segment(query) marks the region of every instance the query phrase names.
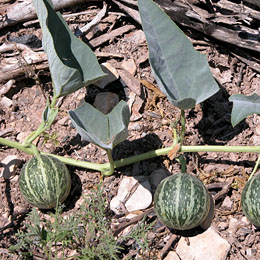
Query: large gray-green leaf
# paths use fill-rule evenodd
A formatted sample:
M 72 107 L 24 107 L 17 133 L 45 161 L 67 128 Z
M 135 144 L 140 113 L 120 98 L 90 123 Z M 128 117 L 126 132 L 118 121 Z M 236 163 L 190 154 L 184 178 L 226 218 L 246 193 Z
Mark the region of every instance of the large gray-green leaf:
M 239 94 L 235 94 L 237 95 L 232 95 L 229 99 L 229 101 L 233 102 L 233 106 L 231 116 L 231 122 L 233 126 L 237 125 L 237 124 L 248 116 L 254 114 L 260 114 L 260 96 L 256 94 L 254 94 L 250 96 L 246 96 Z
M 200 54 L 199 52 L 195 51 L 191 43 L 185 35 L 171 19 L 151 0 L 138 0 L 140 14 L 142 22 L 142 26 L 146 36 L 149 50 L 149 56 L 150 64 L 156 80 L 161 90 L 175 106 L 183 110 L 192 108 L 192 107 L 210 97 L 217 92 L 219 88 L 212 75 L 205 55 Z
M 70 117 L 74 126 L 83 139 L 95 144 L 105 149 L 112 149 L 118 144 L 126 139 L 128 135 L 128 126 L 130 118 L 130 113 L 128 105 L 125 101 L 120 101 L 109 114 L 105 115 L 89 104 L 85 103 L 73 111 L 69 111 Z
M 99 79 L 105 75 L 99 65 L 95 55 L 89 47 L 74 35 L 59 12 L 56 13 L 50 0 L 33 0 L 36 11 L 41 25 L 43 36 L 43 48 L 47 54 L 48 60 L 53 82 L 55 94 L 57 96 L 64 96 Z

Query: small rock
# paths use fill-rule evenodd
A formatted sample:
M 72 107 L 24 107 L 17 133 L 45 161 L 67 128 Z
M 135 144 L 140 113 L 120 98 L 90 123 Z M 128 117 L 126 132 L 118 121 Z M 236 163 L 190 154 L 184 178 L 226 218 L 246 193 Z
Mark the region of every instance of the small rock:
M 122 65 L 122 69 L 123 68 L 130 73 L 130 74 L 135 75 L 137 68 L 135 63 L 133 59 L 129 59 L 127 60 L 122 62 L 121 67 Z
M 127 35 L 128 41 L 135 43 L 137 45 L 139 45 L 145 42 L 146 40 L 146 38 L 144 32 L 142 30 L 139 30 L 132 32 Z
M 152 188 L 152 192 L 154 193 L 157 187 L 161 181 L 165 178 L 169 176 L 169 175 L 166 171 L 162 169 L 158 169 L 158 170 L 153 171 L 149 177 L 149 180 Z
M 223 209 L 227 210 L 231 210 L 232 208 L 233 203 L 229 196 L 225 197 L 225 198 L 221 206 Z
M 199 260 L 203 259 L 212 260 L 225 260 L 231 247 L 229 243 L 215 232 L 213 228 L 209 228 L 204 232 L 196 236 L 189 237 L 190 244 L 188 245 L 184 237 L 181 238 L 176 249 L 177 253 L 181 259 L 190 260 Z
M 130 122 L 129 126 L 129 130 L 140 132 L 142 129 L 142 125 L 138 122 Z
M 23 142 L 30 133 L 31 132 L 21 132 L 16 136 L 16 140 L 20 142 Z
M 173 251 L 170 251 L 166 257 L 165 256 L 164 260 L 180 260 L 180 259 L 177 253 Z
M 101 67 L 103 71 L 103 72 L 107 74 L 107 76 L 105 76 L 101 79 L 95 82 L 94 85 L 95 85 L 100 88 L 103 89 L 108 85 L 113 82 L 119 79 L 119 75 L 116 69 L 109 63 L 103 63 L 102 62 Z
M 241 221 L 247 225 L 251 225 L 251 222 L 247 219 L 248 218 L 244 216 L 244 217 L 241 218 Z
M 235 234 L 237 230 L 239 227 L 239 221 L 236 219 L 232 217 L 231 219 L 230 217 L 229 223 L 229 227 L 228 229 L 229 233 Z
M 112 210 L 117 214 L 118 214 L 122 213 L 121 204 L 122 202 L 126 201 L 124 204 L 128 212 L 132 212 L 132 211 L 145 209 L 149 207 L 152 202 L 151 186 L 150 185 L 149 181 L 143 176 L 132 177 L 124 176 L 119 186 L 118 192 L 116 196 L 111 200 L 110 205 L 111 210 Z M 137 188 L 130 197 L 126 200 L 127 197 L 133 188 L 137 183 L 138 181 L 139 183 L 137 187 Z
M 9 108 L 13 105 L 13 101 L 5 96 L 3 96 L 1 100 L 1 103 L 4 107 Z
M 58 121 L 58 124 L 65 126 L 69 125 L 69 120 L 71 119 L 67 116 L 64 117 Z
M 119 97 L 115 93 L 107 92 L 104 92 L 97 94 L 95 100 L 94 105 L 98 110 L 104 114 L 107 114 L 112 111 L 112 110 L 116 105 L 119 101 Z
M 22 163 L 23 162 L 16 157 L 18 156 L 12 155 L 8 155 L 8 156 L 4 158 L 1 162 L 4 168 L 1 172 L 0 177 L 4 177 L 5 179 L 9 179 L 10 177 L 15 175 L 15 172 L 18 166 L 19 167 Z

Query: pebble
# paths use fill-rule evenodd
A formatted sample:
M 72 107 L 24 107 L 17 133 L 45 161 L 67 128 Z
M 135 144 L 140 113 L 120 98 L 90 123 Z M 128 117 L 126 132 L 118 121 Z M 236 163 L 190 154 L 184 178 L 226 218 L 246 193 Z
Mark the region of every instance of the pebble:
M 8 179 L 16 174 L 15 173 L 15 172 L 18 166 L 19 167 L 22 163 L 22 161 L 18 159 L 18 157 L 14 155 L 8 155 L 8 156 L 4 158 L 1 162 L 4 168 L 1 172 L 0 177 L 2 177 L 6 179 Z
M 146 177 L 142 176 L 131 177 L 125 176 L 124 176 L 121 182 L 120 182 L 117 195 L 111 200 L 110 205 L 111 210 L 118 214 L 122 213 L 121 203 L 125 200 L 127 201 L 124 204 L 128 212 L 130 212 L 138 210 L 142 210 L 148 208 L 152 202 L 151 186 L 149 182 Z M 130 197 L 126 200 L 127 197 L 133 187 L 133 186 L 139 182 L 139 184 L 137 188 Z
M 4 96 L 3 96 L 1 100 L 1 103 L 4 107 L 9 108 L 13 105 L 13 101 L 10 99 Z
M 108 74 L 102 78 L 94 83 L 94 85 L 102 89 L 104 89 L 106 86 L 115 81 L 118 79 L 119 79 L 119 74 L 115 68 L 109 63 L 103 63 L 102 62 L 101 67 L 104 73 Z
M 110 92 L 102 92 L 97 94 L 95 100 L 94 105 L 98 110 L 104 114 L 107 114 L 112 111 L 112 110 L 116 105 L 119 101 L 119 98 L 117 94 Z
M 229 221 L 229 226 L 228 230 L 230 234 L 231 233 L 235 234 L 239 227 L 239 221 L 236 219 L 232 217 L 231 217 Z
M 59 124 L 63 126 L 68 126 L 69 124 L 70 118 L 67 116 L 64 117 L 57 122 Z
M 226 210 L 231 210 L 232 208 L 233 202 L 230 198 L 229 196 L 226 196 L 223 202 L 222 203 L 221 207 Z
M 134 60 L 133 59 L 129 59 L 127 60 L 122 62 L 121 66 L 130 73 L 130 74 L 135 75 L 137 68 Z
M 176 249 L 177 253 L 181 259 L 190 260 L 199 260 L 203 259 L 212 260 L 225 260 L 231 247 L 229 243 L 224 239 L 211 227 L 204 232 L 196 236 L 189 237 L 190 244 L 188 245 L 184 237 L 181 238 Z

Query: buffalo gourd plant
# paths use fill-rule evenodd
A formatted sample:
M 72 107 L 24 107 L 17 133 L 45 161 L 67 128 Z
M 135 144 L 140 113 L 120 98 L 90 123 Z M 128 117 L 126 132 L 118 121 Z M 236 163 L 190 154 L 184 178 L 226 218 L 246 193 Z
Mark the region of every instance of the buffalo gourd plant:
M 205 56 L 194 50 L 192 45 L 185 35 L 171 19 L 151 0 L 139 0 L 138 3 L 143 29 L 145 33 L 149 50 L 149 59 L 152 71 L 160 89 L 168 98 L 171 103 L 180 109 L 180 119 L 181 129 L 173 128 L 174 139 L 171 146 L 115 161 L 112 156 L 112 149 L 127 138 L 130 112 L 126 101 L 120 101 L 109 114 L 105 115 L 86 102 L 74 110 L 68 112 L 74 126 L 83 139 L 93 143 L 106 150 L 109 162 L 103 164 L 81 161 L 39 151 L 32 142 L 52 125 L 59 111 L 57 105 L 58 99 L 92 83 L 105 76 L 94 54 L 88 46 L 73 35 L 60 13 L 56 13 L 50 0 L 33 0 L 43 33 L 43 47 L 47 54 L 53 83 L 53 97 L 47 104 L 42 116 L 42 122 L 37 129 L 30 134 L 23 143 L 14 142 L 0 137 L 0 144 L 16 148 L 33 155 L 47 155 L 57 159 L 66 164 L 100 171 L 105 175 L 111 175 L 115 168 L 169 153 L 174 148 L 178 147 L 179 153 L 192 152 L 245 152 L 260 153 L 260 146 L 219 146 L 215 145 L 187 146 L 183 144 L 185 133 L 185 111 L 204 101 L 216 93 L 219 88 L 212 75 Z M 239 94 L 231 96 L 229 100 L 233 103 L 231 118 L 233 127 L 249 115 L 260 112 L 260 95 L 245 96 Z M 181 164 L 182 172 L 185 172 L 185 158 L 181 155 L 177 158 Z M 259 166 L 258 160 L 255 169 Z M 256 210 L 260 211 L 259 204 Z M 246 203 L 251 203 L 247 198 Z

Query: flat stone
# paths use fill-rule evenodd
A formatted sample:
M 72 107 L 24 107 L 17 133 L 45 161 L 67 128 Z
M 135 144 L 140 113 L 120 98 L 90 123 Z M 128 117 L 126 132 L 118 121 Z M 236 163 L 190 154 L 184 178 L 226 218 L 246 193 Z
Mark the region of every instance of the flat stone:
M 112 110 L 116 105 L 119 101 L 119 98 L 117 94 L 110 92 L 102 92 L 97 94 L 95 100 L 94 105 L 98 110 L 104 114 L 107 114 L 112 111 Z
M 103 72 L 107 74 L 107 76 L 105 76 L 101 79 L 95 82 L 94 85 L 95 85 L 100 88 L 103 89 L 108 85 L 113 82 L 119 79 L 119 74 L 115 68 L 109 63 L 103 63 L 102 62 L 101 67 L 103 71 Z
M 181 259 L 190 260 L 199 260 L 203 259 L 212 260 L 225 260 L 231 247 L 229 243 L 219 235 L 214 229 L 211 227 L 204 232 L 198 235 L 193 237 L 189 237 L 190 246 L 188 244 L 184 237 L 181 238 L 176 249 L 177 253 Z
M 180 259 L 178 255 L 175 251 L 170 251 L 166 257 L 165 256 L 164 260 L 180 260 Z
M 13 101 L 5 96 L 3 96 L 1 100 L 1 103 L 4 107 L 9 108 L 13 105 Z
M 14 176 L 17 168 L 18 167 L 22 164 L 22 161 L 17 158 L 17 156 L 13 155 L 8 155 L 8 156 L 4 158 L 1 162 L 1 163 L 3 166 L 3 170 L 1 172 L 0 177 L 4 177 L 5 179 L 9 179 L 10 177 Z
M 134 60 L 133 59 L 129 59 L 127 60 L 122 62 L 121 67 L 122 65 L 122 68 L 129 72 L 131 75 L 135 75 L 137 68 Z
M 148 208 L 152 202 L 151 186 L 149 181 L 148 181 L 146 177 L 142 176 L 131 177 L 125 176 L 124 176 L 121 182 L 120 182 L 117 195 L 111 200 L 110 205 L 111 210 L 115 212 L 117 214 L 119 214 L 123 212 L 122 206 L 122 202 L 124 202 L 124 205 L 128 212 L 130 212 L 138 210 L 142 210 Z M 133 188 L 134 185 L 138 185 L 135 191 Z M 130 197 L 129 195 L 131 192 L 132 189 L 132 194 Z

